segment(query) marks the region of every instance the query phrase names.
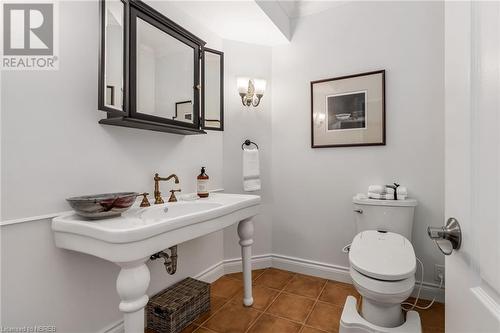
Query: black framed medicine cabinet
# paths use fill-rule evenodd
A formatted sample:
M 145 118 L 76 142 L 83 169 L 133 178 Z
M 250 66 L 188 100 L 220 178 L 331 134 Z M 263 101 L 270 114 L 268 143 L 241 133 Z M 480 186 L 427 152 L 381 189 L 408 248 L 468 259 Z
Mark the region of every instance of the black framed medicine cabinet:
M 202 75 L 202 80 L 204 88 L 202 91 L 202 99 L 204 107 L 202 110 L 202 124 L 204 129 L 223 131 L 224 129 L 224 53 L 220 51 L 209 48 L 204 48 Z
M 222 92 L 223 56 L 221 52 L 204 48 L 205 42 L 143 2 L 138 0 L 101 0 L 100 5 L 101 16 L 98 108 L 107 113 L 107 118 L 99 120 L 100 124 L 128 127 L 187 135 L 207 133 L 203 129 L 223 130 L 223 97 Z M 205 65 L 206 52 L 220 57 L 219 67 L 213 65 L 218 62 L 212 56 L 208 57 L 210 63 Z M 205 112 L 205 99 L 210 105 L 209 113 Z M 209 86 L 205 87 L 205 77 L 210 78 Z M 215 70 L 221 74 L 219 78 L 214 77 Z M 205 121 L 205 114 L 210 115 L 209 121 Z M 219 115 L 214 111 L 215 107 L 220 111 Z M 205 75 L 205 70 L 209 70 L 211 74 Z M 215 82 L 217 89 L 211 87 Z

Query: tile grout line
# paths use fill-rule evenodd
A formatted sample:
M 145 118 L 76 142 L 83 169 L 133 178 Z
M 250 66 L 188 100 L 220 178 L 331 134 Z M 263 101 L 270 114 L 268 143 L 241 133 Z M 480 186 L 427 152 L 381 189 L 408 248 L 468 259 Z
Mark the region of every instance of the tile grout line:
M 299 332 L 301 332 L 305 327 L 309 327 L 317 330 L 322 332 L 329 333 L 329 332 L 305 324 L 308 318 L 312 312 L 316 303 L 320 302 L 319 298 L 325 289 L 329 279 L 325 279 L 325 283 L 322 287 L 317 297 L 313 299 L 309 297 L 289 292 L 284 289 L 288 286 L 295 276 L 300 275 L 297 273 L 289 272 L 293 274 L 289 281 L 284 285 L 275 298 L 268 307 L 267 306 L 263 314 L 264 314 L 284 320 L 292 322 L 301 325 Z M 298 321 L 268 312 L 267 311 L 272 305 L 281 294 L 295 296 L 306 298 L 311 300 L 315 300 L 312 306 L 310 311 L 304 320 L 305 321 Z M 273 287 L 269 289 L 274 289 Z M 252 326 L 256 323 L 254 322 Z
M 315 299 L 305 296 L 289 292 L 285 290 L 294 278 L 300 274 L 293 272 L 285 271 L 292 274 L 289 280 L 279 289 L 274 288 L 264 285 L 261 287 L 276 291 L 277 293 L 266 307 L 262 310 L 251 308 L 260 314 L 252 321 L 250 323 L 249 327 L 243 332 L 247 333 L 254 327 L 261 317 L 265 314 L 269 316 L 295 323 L 301 326 L 299 329 L 298 333 L 302 333 L 307 328 L 311 328 L 319 331 L 323 333 L 328 333 L 330 332 L 306 324 L 317 304 L 322 303 L 332 306 L 343 308 L 342 306 L 337 304 L 326 301 L 321 301 L 320 298 L 326 288 L 329 280 L 325 278 L 325 282 L 318 295 Z M 269 309 L 282 294 L 304 297 L 314 301 L 310 310 L 304 320 L 301 322 L 274 314 L 267 312 Z M 205 329 L 211 332 L 217 333 L 217 332 L 203 325 L 205 324 L 223 309 L 226 305 L 234 300 L 238 293 L 236 293 L 228 298 L 225 298 L 217 295 L 213 295 L 225 299 L 222 305 L 212 314 L 199 324 L 191 323 L 194 327 L 193 332 L 197 332 L 201 329 Z M 256 286 L 254 284 L 270 267 L 262 268 L 262 272 L 255 277 L 255 279 L 252 278 L 252 286 Z M 240 279 L 224 275 L 220 277 L 225 277 L 231 280 L 242 282 Z M 427 326 L 422 321 L 422 327 L 431 328 L 436 328 L 433 326 Z
M 194 333 L 200 328 L 202 327 L 206 329 L 212 330 L 206 327 L 201 326 L 204 324 L 217 314 L 217 313 L 221 311 L 224 306 L 230 302 L 237 293 L 236 294 L 226 299 L 223 304 L 208 317 L 198 325 L 193 323 L 196 327 L 194 331 L 192 332 Z M 234 279 L 227 277 L 228 278 L 232 280 L 236 280 L 238 279 Z M 227 275 L 223 275 L 221 278 L 226 276 Z M 214 295 L 214 296 L 221 297 L 221 296 Z
M 266 286 L 266 288 L 275 290 L 279 291 L 275 297 L 259 316 L 254 320 L 250 326 L 245 332 L 246 333 L 255 325 L 259 318 L 266 314 L 270 316 L 295 323 L 301 326 L 298 332 L 299 333 L 306 327 L 312 328 L 321 332 L 328 333 L 329 332 L 306 324 L 307 320 L 314 309 L 315 305 L 320 302 L 328 304 L 330 303 L 320 301 L 319 299 L 325 288 L 328 282 L 328 279 L 324 279 L 325 281 L 317 297 L 313 298 L 297 294 L 291 292 L 287 292 L 285 289 L 291 282 L 295 276 L 300 275 L 297 273 L 286 271 L 293 274 L 287 283 L 279 290 L 272 288 Z M 267 311 L 281 294 L 295 296 L 306 298 L 314 301 L 314 302 L 304 321 L 298 321 L 268 312 Z
M 291 295 L 298 296 L 311 299 L 311 298 L 304 296 L 286 292 L 285 290 L 286 288 L 298 273 L 287 271 L 285 271 L 292 274 L 290 278 L 281 289 L 272 288 L 267 286 L 263 287 L 273 290 L 278 291 L 278 293 L 273 299 L 270 303 L 263 311 L 255 309 L 253 310 L 260 312 L 259 316 L 253 321 L 249 327 L 245 332 L 245 333 L 249 331 L 262 316 L 272 305 L 281 294 Z M 207 322 L 216 314 L 221 311 L 224 306 L 232 300 L 237 295 L 235 294 L 227 299 L 221 306 L 221 307 L 199 325 L 194 324 L 196 327 L 193 333 L 200 328 L 204 328 L 213 331 L 207 327 L 203 326 Z M 304 322 L 297 321 L 277 315 L 269 313 L 266 314 L 281 319 L 293 322 L 304 326 L 307 319 L 310 313 L 309 313 Z M 252 278 L 252 284 L 260 278 L 269 268 L 264 268 L 262 272 L 255 278 L 255 281 Z M 220 278 L 225 277 L 231 280 L 242 282 L 242 280 L 224 275 Z M 316 299 L 318 299 L 325 287 L 327 285 L 325 284 L 322 288 L 319 295 Z M 311 313 L 316 303 L 316 302 L 312 306 Z M 326 282 L 329 280 L 325 279 Z
M 221 311 L 224 306 L 233 298 L 231 297 L 230 297 L 213 313 L 206 319 L 198 325 L 193 323 L 193 325 L 195 326 L 195 330 L 194 328 L 193 333 L 199 330 L 202 326 L 204 324 L 214 316 L 220 311 Z M 206 326 L 202 328 L 208 329 Z M 210 329 L 208 330 L 212 331 L 214 330 L 210 330 Z
M 317 303 L 324 303 L 329 305 L 333 305 L 338 306 L 335 304 L 333 304 L 319 300 L 328 283 L 328 279 L 325 279 L 325 282 L 316 298 L 312 298 L 305 296 L 288 292 L 285 289 L 291 282 L 295 276 L 299 275 L 298 273 L 287 271 L 292 274 L 291 278 L 286 282 L 284 286 L 280 289 L 273 288 L 263 285 L 263 287 L 272 290 L 277 291 L 278 293 L 264 310 L 253 309 L 260 313 L 244 333 L 249 332 L 259 319 L 265 314 L 277 318 L 295 323 L 301 325 L 301 327 L 298 333 L 302 332 L 305 327 L 312 328 L 321 332 L 329 333 L 329 332 L 306 324 L 308 318 L 309 318 Z M 272 305 L 276 300 L 282 294 L 286 295 L 297 296 L 314 300 L 314 302 L 308 314 L 303 322 L 298 321 L 267 312 L 267 311 Z M 201 325 L 205 324 L 209 320 L 217 313 L 222 310 L 225 305 L 230 302 L 235 298 L 237 294 L 235 294 L 226 301 L 217 311 L 195 328 L 194 333 L 201 328 L 207 329 L 213 332 L 218 333 L 206 327 Z M 266 268 L 263 272 L 258 275 L 252 283 L 252 284 L 260 278 L 264 273 L 268 269 Z M 241 282 L 242 280 L 225 276 L 228 277 L 227 278 Z
M 207 327 L 204 327 L 203 324 L 206 324 L 209 320 L 222 310 L 222 308 L 228 304 L 238 293 L 237 293 L 227 299 L 216 311 L 205 320 L 198 325 L 194 324 L 196 327 L 194 331 L 192 332 L 195 333 L 200 328 L 204 328 L 213 331 Z M 269 268 L 264 268 L 263 271 L 254 279 L 256 280 L 265 273 L 265 271 Z M 234 280 L 241 282 L 244 282 L 241 280 L 229 277 L 226 275 L 224 275 L 220 278 L 225 277 L 229 279 Z M 253 277 L 252 279 L 252 287 L 254 282 Z M 255 310 L 258 311 L 260 310 Z
M 266 314 L 266 312 L 274 303 L 277 299 L 284 291 L 286 287 L 293 279 L 297 274 L 292 272 L 289 272 L 293 274 L 292 275 L 288 281 L 285 284 L 279 291 L 277 295 L 274 298 L 259 316 L 253 321 L 245 332 L 246 333 L 250 331 L 251 329 L 264 314 Z M 268 315 L 272 315 L 270 314 L 268 313 Z
M 302 332 L 308 320 L 315 308 L 323 292 L 326 288 L 328 281 L 326 278 L 325 281 L 317 297 L 316 298 L 314 303 L 304 321 L 303 327 L 301 328 L 300 332 Z

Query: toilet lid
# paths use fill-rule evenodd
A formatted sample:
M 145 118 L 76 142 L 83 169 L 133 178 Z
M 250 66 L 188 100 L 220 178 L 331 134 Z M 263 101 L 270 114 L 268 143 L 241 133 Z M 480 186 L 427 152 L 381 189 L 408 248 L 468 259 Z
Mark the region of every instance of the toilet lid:
M 398 234 L 390 232 L 382 232 L 374 230 L 369 230 L 358 233 L 355 237 L 350 248 L 349 255 L 350 264 L 354 269 L 363 274 L 370 277 L 381 280 L 392 281 L 405 279 L 413 275 L 416 269 L 416 262 L 414 250 L 411 243 L 404 237 Z

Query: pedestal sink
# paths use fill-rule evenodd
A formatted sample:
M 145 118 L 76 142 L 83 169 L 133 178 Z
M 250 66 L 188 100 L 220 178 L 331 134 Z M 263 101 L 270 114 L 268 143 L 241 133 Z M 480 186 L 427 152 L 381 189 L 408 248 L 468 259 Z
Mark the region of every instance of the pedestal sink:
M 74 214 L 63 215 L 53 219 L 52 226 L 57 247 L 89 254 L 113 262 L 121 267 L 116 283 L 117 291 L 121 299 L 119 308 L 124 314 L 125 333 L 144 332 L 144 308 L 148 301 L 146 293 L 150 279 L 150 272 L 145 264 L 151 255 L 170 247 L 201 236 L 220 230 L 238 222 L 238 232 L 242 254 L 244 286 L 243 304 L 247 306 L 252 305 L 251 256 L 251 246 L 253 242 L 253 225 L 251 218 L 259 212 L 260 196 L 247 195 L 212 193 L 209 198 L 192 201 L 185 201 L 155 205 L 145 208 L 139 208 L 137 204 L 119 217 L 95 221 L 86 219 Z M 189 260 L 181 256 L 179 260 Z

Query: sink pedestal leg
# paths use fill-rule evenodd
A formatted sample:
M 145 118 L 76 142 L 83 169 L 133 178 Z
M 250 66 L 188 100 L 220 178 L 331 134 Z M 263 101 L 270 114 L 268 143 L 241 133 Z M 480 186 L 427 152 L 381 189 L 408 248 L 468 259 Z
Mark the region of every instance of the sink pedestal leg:
M 251 246 L 253 243 L 253 236 L 254 230 L 253 223 L 250 218 L 238 222 L 238 234 L 240 239 L 239 243 L 241 247 L 242 259 L 243 282 L 244 284 L 244 295 L 243 302 L 245 306 L 250 306 L 253 304 L 252 287 L 252 283 L 251 250 Z
M 119 307 L 120 311 L 124 313 L 124 333 L 131 333 L 144 332 L 144 309 L 149 299 L 146 293 L 150 280 L 150 274 L 149 270 L 145 264 L 147 258 L 136 262 L 128 263 L 120 263 L 121 270 L 116 281 L 116 288 L 121 300 Z

